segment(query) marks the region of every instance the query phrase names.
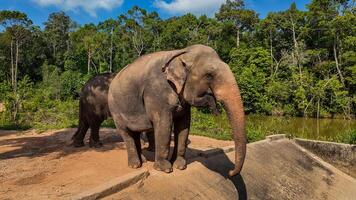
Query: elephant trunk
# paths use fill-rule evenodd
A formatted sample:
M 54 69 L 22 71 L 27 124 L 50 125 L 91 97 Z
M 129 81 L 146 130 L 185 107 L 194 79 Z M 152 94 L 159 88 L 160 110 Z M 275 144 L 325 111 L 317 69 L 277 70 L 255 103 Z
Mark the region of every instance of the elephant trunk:
M 238 86 L 232 72 L 229 67 L 226 63 L 222 63 L 219 65 L 224 65 L 222 69 L 216 78 L 216 80 L 212 86 L 212 89 L 218 101 L 222 102 L 226 111 L 228 115 L 234 139 L 235 145 L 235 168 L 229 172 L 229 176 L 234 176 L 241 172 L 245 158 L 246 152 L 246 142 L 247 144 L 245 129 L 245 117 L 242 100 Z

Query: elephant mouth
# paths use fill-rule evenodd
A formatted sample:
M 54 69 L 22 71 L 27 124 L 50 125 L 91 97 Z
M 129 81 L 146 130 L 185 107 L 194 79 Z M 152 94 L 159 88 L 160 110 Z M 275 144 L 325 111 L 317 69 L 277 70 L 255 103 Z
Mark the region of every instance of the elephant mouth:
M 214 95 L 211 89 L 209 87 L 208 90 L 200 93 L 196 96 L 199 98 L 209 95 L 210 96 L 214 96 Z

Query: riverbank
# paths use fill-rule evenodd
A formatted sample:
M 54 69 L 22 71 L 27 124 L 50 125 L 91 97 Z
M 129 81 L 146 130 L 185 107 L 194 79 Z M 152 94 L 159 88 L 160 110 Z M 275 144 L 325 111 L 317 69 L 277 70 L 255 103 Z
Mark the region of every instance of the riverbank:
M 246 126 L 248 142 L 258 141 L 264 139 L 266 136 L 276 134 L 284 134 L 291 138 L 300 138 L 352 144 L 356 144 L 356 120 L 332 119 L 322 119 L 293 117 L 280 117 L 257 115 L 248 115 L 246 118 Z M 192 134 L 200 135 L 223 140 L 231 140 L 232 136 L 230 130 L 230 126 L 225 112 L 218 116 L 216 116 L 193 109 L 191 130 Z
M 247 125 L 246 129 L 248 142 L 263 140 L 266 136 L 274 134 L 284 134 L 291 138 L 297 137 L 301 138 L 334 142 L 352 144 L 356 144 L 356 120 L 332 119 L 323 119 L 292 117 L 277 117 L 252 114 L 246 117 Z M 24 130 L 33 129 L 39 132 L 55 129 L 68 128 L 77 128 L 78 116 L 75 103 L 70 104 L 62 105 L 58 104 L 49 111 L 40 111 L 36 112 L 29 118 L 20 122 L 18 126 L 14 125 L 7 121 L 0 118 L 0 129 L 15 130 Z M 225 113 L 215 116 L 209 113 L 193 108 L 192 110 L 191 135 L 199 135 L 221 140 L 232 140 L 232 137 L 229 123 Z M 107 127 L 114 128 L 115 126 L 112 120 L 109 119 L 102 124 L 102 127 Z M 65 112 L 55 112 L 55 110 L 62 110 L 66 107 Z

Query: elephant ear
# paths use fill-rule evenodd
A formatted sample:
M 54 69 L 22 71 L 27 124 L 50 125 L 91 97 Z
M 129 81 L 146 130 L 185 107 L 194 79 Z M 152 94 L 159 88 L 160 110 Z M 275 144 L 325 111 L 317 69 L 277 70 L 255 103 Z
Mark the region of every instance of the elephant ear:
M 166 74 L 167 80 L 174 84 L 177 93 L 179 94 L 182 90 L 187 77 L 188 71 L 185 63 L 179 56 L 185 53 L 186 52 L 181 52 L 180 54 L 176 54 L 166 63 L 162 69 L 162 71 Z

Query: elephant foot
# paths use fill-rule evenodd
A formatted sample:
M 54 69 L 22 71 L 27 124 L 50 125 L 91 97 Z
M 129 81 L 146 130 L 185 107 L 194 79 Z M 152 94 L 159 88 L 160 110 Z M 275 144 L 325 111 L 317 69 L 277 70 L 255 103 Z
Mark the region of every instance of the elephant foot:
M 173 171 L 172 166 L 172 165 L 169 161 L 165 160 L 161 160 L 159 161 L 155 161 L 154 166 L 153 165 L 154 169 L 155 169 L 159 171 L 163 171 L 167 173 L 169 173 Z
M 89 143 L 89 147 L 94 148 L 101 148 L 103 145 L 101 141 L 99 139 L 98 141 L 90 140 Z
M 137 158 L 132 158 L 128 160 L 128 166 L 131 168 L 135 169 L 140 168 L 142 164 L 140 160 Z
M 179 156 L 178 156 L 176 160 L 174 161 L 173 166 L 177 169 L 182 170 L 186 169 L 187 166 L 186 161 L 183 157 Z
M 77 148 L 85 146 L 84 142 L 83 141 L 73 140 L 73 141 L 72 145 Z
M 141 155 L 141 159 L 142 163 L 143 163 L 147 162 L 147 158 L 142 154 Z

